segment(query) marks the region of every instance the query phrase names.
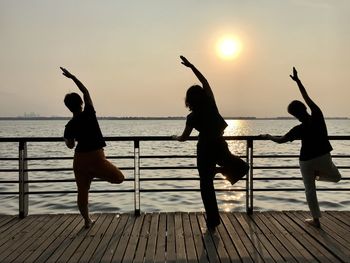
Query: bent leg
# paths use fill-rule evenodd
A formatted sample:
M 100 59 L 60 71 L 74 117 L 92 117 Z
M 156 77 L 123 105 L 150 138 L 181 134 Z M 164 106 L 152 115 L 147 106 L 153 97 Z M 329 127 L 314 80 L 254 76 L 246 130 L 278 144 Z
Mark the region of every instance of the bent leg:
M 321 181 L 332 182 L 339 182 L 341 179 L 341 175 L 338 169 L 335 164 L 334 164 L 330 155 L 331 154 L 327 154 L 327 155 L 322 156 L 317 160 L 319 164 L 318 175 L 318 176 L 317 180 Z
M 124 180 L 124 176 L 122 172 L 114 165 L 109 161 L 106 158 L 104 154 L 103 150 L 101 150 L 97 152 L 96 160 L 96 164 L 94 168 L 94 177 L 101 178 L 99 179 L 105 180 L 111 183 L 118 184 L 122 183 Z

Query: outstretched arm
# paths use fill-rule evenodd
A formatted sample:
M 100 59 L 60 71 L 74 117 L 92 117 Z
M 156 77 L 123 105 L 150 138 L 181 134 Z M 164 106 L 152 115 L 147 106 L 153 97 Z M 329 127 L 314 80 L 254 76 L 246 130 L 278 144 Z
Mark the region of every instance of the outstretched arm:
M 182 134 L 183 135 L 177 136 L 175 135 L 174 134 L 173 139 L 177 140 L 181 142 L 186 141 L 189 137 L 193 129 L 193 128 L 187 125 L 186 125 L 184 130 Z
M 191 69 L 198 79 L 202 84 L 203 88 L 207 95 L 213 98 L 214 100 L 214 95 L 208 82 L 206 79 L 196 67 L 187 60 L 184 56 L 180 56 L 180 57 L 182 61 L 181 63 L 187 67 L 188 67 Z
M 309 96 L 306 90 L 298 76 L 297 70 L 293 66 L 293 75 L 290 75 L 290 76 L 297 84 L 300 92 L 304 100 L 311 110 L 318 109 L 320 108 L 318 107 Z
M 92 100 L 89 93 L 88 89 L 72 74 L 66 69 L 62 67 L 59 68 L 64 72 L 62 74 L 68 78 L 73 80 L 79 89 L 83 94 L 83 97 L 85 105 L 89 105 L 93 106 Z
M 285 143 L 291 140 L 285 136 L 273 136 L 269 134 L 262 134 L 261 137 L 265 139 L 267 139 L 280 144 L 283 143 Z

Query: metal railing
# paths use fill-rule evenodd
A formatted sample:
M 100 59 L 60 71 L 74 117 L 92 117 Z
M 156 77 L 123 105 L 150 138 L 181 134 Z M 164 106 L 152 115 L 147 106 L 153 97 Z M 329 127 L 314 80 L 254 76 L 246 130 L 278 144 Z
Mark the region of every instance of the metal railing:
M 72 160 L 74 157 L 28 157 L 28 142 L 43 142 L 47 143 L 58 142 L 63 142 L 63 138 L 57 137 L 22 137 L 0 138 L 0 143 L 9 142 L 18 143 L 18 157 L 4 157 L 0 156 L 0 161 L 18 161 L 18 169 L 0 169 L 0 183 L 13 183 L 18 184 L 18 191 L 11 191 L 0 192 L 0 195 L 18 195 L 19 205 L 19 216 L 22 218 L 28 216 L 29 195 L 48 194 L 62 194 L 77 193 L 77 191 L 29 191 L 29 184 L 34 183 L 51 183 L 74 182 L 74 179 L 34 180 L 29 179 L 29 172 L 49 172 L 72 171 L 72 167 L 56 168 L 28 168 L 28 162 L 34 160 L 38 161 L 45 160 Z M 133 166 L 123 167 L 118 167 L 122 170 L 131 170 L 134 174 L 134 178 L 126 179 L 126 181 L 133 181 L 133 188 L 129 189 L 109 190 L 92 190 L 89 192 L 102 193 L 116 193 L 129 192 L 134 193 L 134 211 L 136 215 L 140 214 L 141 208 L 141 197 L 142 193 L 147 192 L 200 191 L 200 188 L 188 188 L 184 189 L 174 188 L 167 188 L 149 189 L 141 187 L 141 182 L 146 181 L 199 180 L 199 177 L 181 178 L 169 178 L 165 177 L 159 178 L 142 178 L 141 170 L 167 170 L 196 169 L 196 166 L 142 166 L 140 160 L 145 159 L 158 159 L 195 158 L 195 155 L 141 155 L 140 148 L 140 142 L 161 141 L 172 141 L 172 138 L 168 136 L 126 136 L 122 137 L 105 137 L 106 141 L 120 142 L 123 141 L 133 142 L 133 155 L 111 156 L 107 156 L 108 159 L 126 159 L 133 160 Z M 254 141 L 266 140 L 258 136 L 225 136 L 226 141 L 245 141 L 246 145 L 246 154 L 239 156 L 247 161 L 250 167 L 248 175 L 242 179 L 246 181 L 246 188 L 224 189 L 216 189 L 216 191 L 238 191 L 245 192 L 246 196 L 246 212 L 250 214 L 253 213 L 254 192 L 263 191 L 304 191 L 304 188 L 254 188 L 254 181 L 263 180 L 301 180 L 301 178 L 280 178 L 272 177 L 254 178 L 254 171 L 261 169 L 299 169 L 298 166 L 269 166 L 255 165 L 254 159 L 265 158 L 298 158 L 298 155 L 254 155 Z M 1 173 L 18 173 L 18 180 L 2 180 Z M 350 188 L 318 188 L 318 191 L 350 191 Z M 350 141 L 350 136 L 329 136 L 329 140 Z M 350 160 L 350 155 L 332 155 L 333 158 L 345 158 Z M 350 169 L 350 166 L 338 166 L 339 169 Z M 197 140 L 197 137 L 192 137 L 188 140 Z M 342 180 L 350 180 L 350 178 L 343 177 Z M 222 180 L 222 178 L 218 178 L 217 180 Z

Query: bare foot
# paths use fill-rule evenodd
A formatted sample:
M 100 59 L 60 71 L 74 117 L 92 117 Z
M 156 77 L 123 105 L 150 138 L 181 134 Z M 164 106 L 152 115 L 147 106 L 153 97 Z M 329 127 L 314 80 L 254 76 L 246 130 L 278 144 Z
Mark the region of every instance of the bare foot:
M 317 228 L 321 228 L 321 225 L 319 219 L 305 219 L 305 223 L 309 225 Z
M 95 221 L 90 219 L 86 221 L 85 220 L 84 226 L 86 229 L 90 228 L 95 222 Z

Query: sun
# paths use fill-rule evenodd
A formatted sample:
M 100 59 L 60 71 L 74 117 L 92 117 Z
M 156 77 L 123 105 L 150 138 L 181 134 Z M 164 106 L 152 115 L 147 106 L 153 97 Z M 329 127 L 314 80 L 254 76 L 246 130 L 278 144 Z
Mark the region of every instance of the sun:
M 238 57 L 241 51 L 241 43 L 238 39 L 230 37 L 225 37 L 221 39 L 220 39 L 217 44 L 217 52 L 220 57 L 224 59 L 232 59 Z

